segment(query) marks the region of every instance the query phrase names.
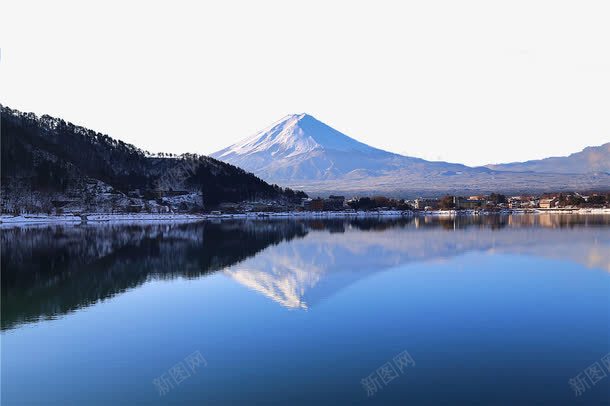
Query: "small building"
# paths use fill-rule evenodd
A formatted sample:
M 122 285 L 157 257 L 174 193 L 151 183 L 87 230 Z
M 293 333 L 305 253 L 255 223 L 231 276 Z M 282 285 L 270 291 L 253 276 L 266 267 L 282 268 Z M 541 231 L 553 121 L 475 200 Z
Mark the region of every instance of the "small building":
M 439 200 L 437 199 L 427 199 L 419 198 L 415 200 L 414 204 L 414 208 L 418 210 L 434 210 L 438 209 L 439 205 Z
M 523 204 L 523 202 L 519 199 L 515 199 L 511 198 L 510 200 L 509 198 L 509 208 L 514 209 L 521 208 Z
M 308 211 L 320 211 L 324 210 L 324 200 L 320 198 L 315 198 L 317 199 L 310 199 L 304 202 L 304 209 Z
M 539 206 L 540 208 L 551 209 L 549 208 L 554 208 L 556 207 L 558 203 L 558 199 L 556 198 L 543 198 L 545 199 L 540 199 Z
M 463 199 L 465 198 L 455 196 L 453 199 L 453 202 L 455 206 L 455 209 L 476 209 L 486 206 L 486 200 L 472 199 Z

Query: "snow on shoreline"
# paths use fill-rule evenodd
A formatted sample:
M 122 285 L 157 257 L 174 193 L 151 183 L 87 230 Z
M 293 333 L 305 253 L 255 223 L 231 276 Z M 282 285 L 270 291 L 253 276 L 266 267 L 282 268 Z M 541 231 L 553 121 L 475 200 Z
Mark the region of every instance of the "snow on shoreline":
M 306 219 L 317 218 L 356 218 L 430 216 L 446 216 L 504 214 L 522 214 L 526 213 L 535 214 L 549 213 L 558 214 L 610 214 L 610 209 L 581 209 L 572 211 L 554 210 L 547 210 L 543 211 L 507 210 L 495 213 L 489 212 L 477 212 L 473 210 L 442 210 L 421 212 L 406 211 L 332 212 L 290 212 L 268 213 L 259 212 L 232 214 L 145 214 L 141 213 L 133 214 L 86 214 L 86 218 L 70 214 L 60 215 L 33 214 L 16 216 L 0 215 L 0 227 L 43 224 L 77 224 L 124 223 L 195 222 L 208 220 L 227 219 L 302 218 Z
M 200 221 L 205 219 L 203 215 L 181 214 L 87 214 L 85 221 L 83 217 L 69 214 L 63 215 L 27 214 L 17 216 L 0 215 L 0 226 L 17 225 L 52 224 L 69 224 L 92 223 L 113 223 L 117 222 L 134 223 L 161 222 L 185 222 Z

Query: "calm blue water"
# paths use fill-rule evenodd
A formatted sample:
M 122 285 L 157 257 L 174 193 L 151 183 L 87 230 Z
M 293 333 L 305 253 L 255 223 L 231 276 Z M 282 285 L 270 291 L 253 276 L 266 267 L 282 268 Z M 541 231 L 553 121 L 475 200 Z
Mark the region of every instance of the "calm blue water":
M 601 361 L 610 351 L 610 217 L 542 215 L 445 219 L 232 222 L 141 226 L 62 226 L 2 230 L 2 311 L 1 360 L 2 405 L 27 404 L 62 405 L 104 404 L 213 404 L 221 405 L 456 404 L 513 405 L 610 404 L 610 372 Z M 606 377 L 580 375 L 589 386 L 577 396 L 568 382 L 597 361 Z M 400 371 L 394 358 L 402 354 L 409 357 Z M 369 394 L 361 381 L 368 377 Z

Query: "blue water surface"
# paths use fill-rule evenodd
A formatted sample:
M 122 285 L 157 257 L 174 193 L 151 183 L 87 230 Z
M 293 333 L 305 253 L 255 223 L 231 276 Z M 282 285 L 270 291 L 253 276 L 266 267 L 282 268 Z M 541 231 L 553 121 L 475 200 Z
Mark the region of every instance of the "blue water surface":
M 59 226 L 2 230 L 2 404 L 90 405 L 131 404 L 302 405 L 374 404 L 453 405 L 459 404 L 516 405 L 610 404 L 610 372 L 602 361 L 610 351 L 610 229 L 608 217 L 540 215 L 484 218 L 300 221 L 262 221 L 133 226 L 107 225 Z M 568 382 L 598 362 L 606 376 L 595 382 L 581 374 L 588 387 L 578 394 Z M 395 357 L 407 353 L 411 361 L 399 370 Z M 195 367 L 184 360 L 193 354 L 206 362 Z

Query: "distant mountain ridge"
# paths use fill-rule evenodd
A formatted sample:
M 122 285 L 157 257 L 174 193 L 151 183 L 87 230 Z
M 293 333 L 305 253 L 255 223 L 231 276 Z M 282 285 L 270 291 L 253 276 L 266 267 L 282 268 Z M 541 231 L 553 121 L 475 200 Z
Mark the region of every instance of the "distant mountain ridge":
M 486 165 L 487 168 L 498 171 L 528 172 L 561 173 L 573 173 L 577 174 L 601 172 L 610 173 L 610 141 L 600 146 L 593 146 L 587 147 L 581 151 L 569 155 L 564 157 L 551 157 L 543 159 L 501 164 L 492 164 Z
M 210 155 L 217 159 L 243 168 L 270 182 L 280 183 L 315 193 L 327 194 L 335 192 L 356 193 L 381 193 L 414 196 L 425 194 L 436 195 L 447 193 L 477 193 L 499 191 L 510 193 L 573 190 L 610 189 L 609 148 L 595 147 L 565 158 L 551 158 L 543 164 L 514 164 L 471 167 L 456 163 L 426 161 L 419 158 L 405 156 L 369 146 L 337 131 L 306 113 L 289 115 L 253 135 Z M 544 169 L 532 172 L 528 167 Z

